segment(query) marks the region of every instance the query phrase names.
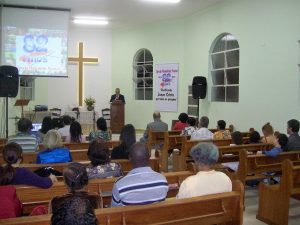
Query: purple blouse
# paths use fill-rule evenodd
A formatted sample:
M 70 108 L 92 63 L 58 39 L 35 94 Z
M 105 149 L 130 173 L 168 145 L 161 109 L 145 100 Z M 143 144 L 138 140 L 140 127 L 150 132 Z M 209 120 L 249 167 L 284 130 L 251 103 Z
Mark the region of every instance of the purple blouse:
M 13 181 L 12 184 L 19 185 L 21 185 L 20 184 L 33 186 L 46 189 L 51 187 L 52 185 L 52 180 L 48 177 L 41 177 L 29 170 L 25 168 L 16 168 L 15 176 Z

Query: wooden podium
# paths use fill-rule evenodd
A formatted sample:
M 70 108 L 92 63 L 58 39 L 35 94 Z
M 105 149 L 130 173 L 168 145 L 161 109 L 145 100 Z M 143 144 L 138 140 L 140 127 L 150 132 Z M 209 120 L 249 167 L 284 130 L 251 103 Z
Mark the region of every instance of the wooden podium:
M 122 101 L 116 100 L 112 102 L 110 108 L 110 126 L 112 133 L 120 133 L 123 127 L 124 127 L 125 119 L 124 104 Z

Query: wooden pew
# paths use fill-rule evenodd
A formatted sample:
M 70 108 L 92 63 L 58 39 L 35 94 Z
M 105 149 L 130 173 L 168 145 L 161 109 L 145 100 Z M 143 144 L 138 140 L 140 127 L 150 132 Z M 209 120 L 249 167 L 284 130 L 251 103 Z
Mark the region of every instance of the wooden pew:
M 89 145 L 90 142 L 84 142 L 80 143 L 63 143 L 64 146 L 69 149 L 72 150 L 88 149 Z M 119 145 L 120 143 L 120 141 L 118 140 L 109 140 L 111 141 L 106 141 L 105 143 L 108 148 L 111 149 Z M 46 147 L 42 144 L 39 144 L 39 150 L 44 150 L 45 148 Z
M 236 179 L 240 180 L 244 185 L 247 180 L 253 180 L 269 178 L 269 176 L 262 173 L 281 171 L 281 164 L 285 159 L 289 159 L 292 161 L 300 161 L 300 151 L 284 152 L 275 157 L 268 156 L 260 154 L 256 155 L 251 155 L 247 154 L 247 151 L 243 150 L 239 152 L 239 162 L 237 171 L 232 172 L 225 169 L 226 174 L 233 180 Z
M 72 157 L 73 161 L 82 161 L 89 160 L 87 155 L 87 151 L 89 143 L 87 142 L 83 143 L 68 143 L 66 147 L 70 147 L 72 149 L 70 150 Z M 36 163 L 37 156 L 38 152 L 26 152 L 24 153 L 23 154 L 23 159 L 22 163 Z M 105 143 L 109 149 L 111 149 L 116 146 L 121 142 L 117 141 L 107 141 Z M 4 164 L 5 163 L 3 159 L 2 152 L 0 155 L 0 164 Z M 80 147 L 84 147 L 85 148 L 80 148 Z
M 62 163 L 44 164 L 32 164 L 28 163 L 30 164 L 20 164 L 20 167 L 26 168 L 32 171 L 34 171 L 40 168 L 47 167 L 51 167 L 56 170 L 60 172 L 63 172 L 64 168 L 65 168 L 71 163 Z M 119 159 L 117 160 L 110 160 L 113 162 L 119 163 L 121 166 L 124 173 L 125 174 L 127 174 L 131 169 L 132 171 L 132 165 L 129 160 L 123 159 Z M 159 170 L 159 159 L 157 158 L 151 158 L 149 162 L 150 166 L 153 170 L 158 172 Z M 90 163 L 90 161 L 78 161 L 81 163 L 85 165 L 91 164 Z
M 167 132 L 169 136 L 170 135 L 180 135 L 181 133 L 181 131 L 156 131 L 149 130 L 148 133 L 148 137 L 147 144 L 149 152 L 150 152 L 152 148 L 153 150 L 153 146 L 155 149 L 159 149 L 160 145 L 162 145 L 164 144 L 165 134 Z
M 53 197 L 62 195 L 68 192 L 67 188 L 63 182 L 56 182 L 51 188 L 47 189 L 43 189 L 35 187 L 23 185 L 16 185 L 17 194 L 23 205 L 24 214 L 30 213 L 33 208 L 38 205 L 48 205 L 49 202 Z M 103 206 L 107 206 L 110 205 L 111 199 L 111 192 L 114 184 L 117 178 L 108 178 L 104 179 L 93 179 L 89 181 L 88 187 L 88 191 L 98 193 L 102 199 Z M 180 185 L 184 179 L 193 174 L 192 172 L 188 171 L 183 171 L 179 172 L 172 173 L 174 172 L 164 174 L 168 182 L 170 191 L 168 193 L 167 197 L 174 197 L 177 195 Z
M 289 206 L 291 196 L 300 194 L 300 166 L 299 162 L 295 166 L 291 160 L 284 160 L 282 164 L 282 174 L 280 184 L 276 185 L 268 185 L 261 183 L 259 187 L 259 204 L 257 218 L 258 219 L 268 224 L 279 225 L 288 225 L 289 213 Z
M 184 199 L 176 199 L 148 205 L 140 206 L 130 206 L 99 209 L 95 210 L 95 213 L 100 224 L 113 225 L 121 225 L 130 224 L 135 225 L 148 224 L 169 224 L 180 225 L 203 224 L 209 225 L 218 224 L 242 225 L 243 221 L 243 204 L 242 193 L 244 192 L 243 187 L 240 183 L 234 182 L 232 192 L 197 197 Z M 51 215 L 43 215 L 41 216 L 14 218 L 12 219 L 0 220 L 0 224 L 4 224 L 11 225 L 15 224 L 24 225 L 50 225 Z

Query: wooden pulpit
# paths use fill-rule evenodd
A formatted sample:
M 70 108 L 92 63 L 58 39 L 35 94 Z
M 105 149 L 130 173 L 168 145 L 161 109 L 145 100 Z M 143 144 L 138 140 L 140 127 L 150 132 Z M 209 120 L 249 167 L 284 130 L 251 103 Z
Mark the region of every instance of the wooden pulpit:
M 122 101 L 116 100 L 111 103 L 110 112 L 110 126 L 112 133 L 120 133 L 123 127 L 124 127 L 125 119 L 124 104 Z

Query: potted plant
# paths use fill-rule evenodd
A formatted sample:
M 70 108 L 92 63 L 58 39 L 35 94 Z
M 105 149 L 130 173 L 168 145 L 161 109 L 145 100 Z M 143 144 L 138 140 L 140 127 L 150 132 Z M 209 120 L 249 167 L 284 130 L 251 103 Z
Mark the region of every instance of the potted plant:
M 84 101 L 87 107 L 87 108 L 88 111 L 92 111 L 94 109 L 94 105 L 96 101 L 95 100 L 94 98 L 90 97 L 89 97 L 84 100 Z

